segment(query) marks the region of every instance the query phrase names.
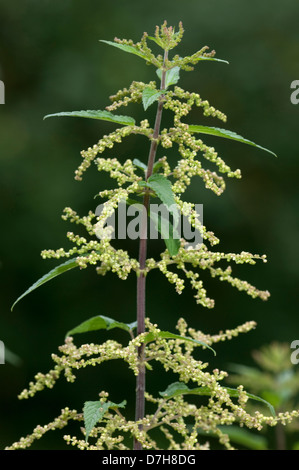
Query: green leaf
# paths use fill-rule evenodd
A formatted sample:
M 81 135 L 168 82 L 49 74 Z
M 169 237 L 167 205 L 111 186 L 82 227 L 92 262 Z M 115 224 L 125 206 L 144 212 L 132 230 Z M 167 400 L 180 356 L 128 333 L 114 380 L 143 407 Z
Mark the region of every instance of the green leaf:
M 179 77 L 180 67 L 176 66 L 175 66 L 170 69 L 166 71 L 165 84 L 165 86 L 166 90 L 169 86 L 177 84 L 179 80 L 180 76 Z M 158 68 L 156 72 L 160 80 L 162 79 L 162 70 Z
M 19 356 L 10 350 L 5 346 L 5 362 L 12 364 L 12 365 L 17 367 L 21 365 L 23 361 L 22 360 Z
M 99 110 L 85 110 L 87 111 L 82 111 L 62 112 L 53 114 L 45 115 L 44 119 L 51 117 L 75 117 L 88 118 L 102 120 L 106 121 L 113 122 L 127 126 L 128 125 L 134 125 L 135 121 L 132 117 L 123 115 L 115 115 L 109 111 L 103 110 L 105 111 Z
M 145 111 L 156 101 L 158 100 L 161 95 L 165 93 L 165 90 L 162 90 L 158 91 L 154 89 L 147 87 L 143 90 L 142 97 L 143 106 Z
M 153 166 L 153 174 L 157 173 L 162 166 L 163 168 L 163 162 L 162 162 L 158 160 L 158 161 L 155 162 Z
M 228 366 L 229 370 L 238 374 L 243 375 L 252 379 L 258 379 L 264 375 L 264 372 L 263 372 L 257 368 L 251 366 L 247 366 L 242 364 L 233 363 L 229 363 Z
M 126 200 L 126 204 L 130 206 L 132 205 L 136 205 L 140 206 L 139 205 L 143 203 L 141 202 L 131 198 L 127 198 Z
M 138 159 L 134 159 L 133 162 L 134 165 L 139 168 L 145 171 L 147 171 L 147 165 L 142 162 Z
M 182 382 L 175 382 L 171 384 L 170 384 L 165 391 L 161 392 L 159 392 L 160 396 L 164 397 L 165 398 L 171 398 L 185 393 L 189 393 L 191 391 L 190 390 L 186 384 Z
M 256 434 L 238 426 L 234 425 L 221 425 L 217 427 L 224 433 L 228 435 L 231 442 L 245 447 L 252 450 L 267 450 L 268 446 L 267 445 L 267 439 L 263 436 Z M 207 436 L 207 434 L 213 436 L 217 438 L 219 436 L 212 431 L 205 432 L 201 429 L 197 429 L 197 433 L 202 436 Z
M 270 402 L 273 406 L 277 408 L 281 408 L 285 401 L 282 396 L 282 393 L 279 393 L 279 391 L 272 391 L 265 390 L 261 392 L 261 394 L 266 401 Z
M 221 425 L 219 427 L 222 432 L 228 435 L 231 441 L 237 444 L 248 448 L 252 450 L 267 450 L 267 439 L 263 436 L 254 433 L 247 430 L 248 429 L 241 428 L 237 426 L 231 425 Z
M 158 45 L 163 48 L 163 41 L 162 41 L 158 38 L 151 36 L 147 36 L 147 39 L 149 39 L 153 41 Z
M 158 230 L 165 242 L 167 248 L 171 256 L 176 256 L 180 248 L 180 238 L 177 231 L 173 227 L 169 220 L 162 217 L 161 214 L 158 214 L 150 210 L 150 217 L 155 224 L 156 230 Z
M 177 206 L 175 202 L 174 195 L 172 191 L 172 187 L 171 182 L 167 178 L 160 174 L 153 174 L 148 178 L 147 182 L 147 186 L 151 188 L 155 192 L 162 202 L 173 216 L 174 220 L 174 225 L 176 228 L 179 218 L 179 214 Z
M 130 332 L 137 327 L 137 321 L 128 324 L 126 323 L 119 322 L 115 320 L 105 316 L 95 316 L 83 322 L 66 333 L 66 337 L 71 336 L 74 334 L 83 333 L 103 329 L 109 330 L 115 328 L 119 328 L 124 330 Z
M 232 131 L 220 128 L 211 127 L 198 125 L 189 125 L 189 129 L 188 127 L 189 132 L 194 133 L 199 133 L 211 135 L 224 138 L 235 140 L 239 142 L 251 145 L 268 152 L 276 157 L 277 157 L 277 155 L 271 151 L 263 147 L 262 147 L 247 139 L 246 139 Z
M 150 332 L 145 336 L 144 341 L 146 343 L 154 341 L 155 341 L 156 338 L 169 339 L 178 339 L 184 341 L 188 341 L 192 342 L 197 346 L 202 346 L 211 350 L 216 356 L 216 353 L 214 349 L 213 349 L 205 343 L 201 341 L 196 340 L 192 338 L 183 336 L 166 331 L 161 331 L 157 333 L 154 333 Z
M 172 383 L 174 384 L 169 385 L 167 389 L 163 392 L 159 392 L 161 396 L 166 397 L 164 398 L 169 398 L 183 394 L 188 394 L 204 396 L 211 396 L 211 390 L 207 387 L 201 387 L 190 389 L 184 383 L 178 382 Z M 262 403 L 266 405 L 269 409 L 272 415 L 276 416 L 274 408 L 270 403 L 263 399 L 255 395 L 246 392 L 247 396 L 251 399 Z M 223 387 L 228 393 L 230 397 L 239 397 L 239 391 L 236 389 L 227 387 Z
M 109 408 L 109 402 L 103 403 L 96 401 L 89 401 L 85 402 L 83 411 L 86 436 L 85 437 L 86 443 L 90 434 L 90 433 L 94 427 L 103 417 Z
M 149 59 L 149 57 L 145 54 L 140 51 L 135 47 L 130 45 L 122 44 L 115 42 L 104 40 L 100 40 L 100 42 L 102 42 L 120 49 L 123 51 L 136 55 L 148 61 Z
M 99 401 L 85 401 L 83 412 L 86 435 L 86 443 L 90 434 L 90 433 L 97 423 L 102 419 L 109 408 L 116 408 L 125 407 L 127 401 L 124 401 L 118 404 L 112 403 L 114 402 L 108 401 L 103 403 Z
M 70 259 L 64 263 L 56 267 L 49 272 L 41 278 L 36 282 L 28 289 L 16 300 L 11 308 L 12 311 L 14 307 L 14 306 L 25 296 L 45 283 L 51 280 L 57 276 L 62 274 L 78 266 L 77 261 L 76 263 L 76 258 L 71 258 L 73 259 Z
M 156 230 L 160 233 L 171 256 L 176 256 L 179 250 L 180 246 L 180 238 L 177 230 L 173 228 L 173 226 L 169 220 L 164 218 L 159 212 L 159 214 L 149 210 L 149 216 L 153 221 L 155 225 Z M 129 205 L 137 205 L 139 208 L 142 202 L 131 198 L 128 198 L 125 202 Z

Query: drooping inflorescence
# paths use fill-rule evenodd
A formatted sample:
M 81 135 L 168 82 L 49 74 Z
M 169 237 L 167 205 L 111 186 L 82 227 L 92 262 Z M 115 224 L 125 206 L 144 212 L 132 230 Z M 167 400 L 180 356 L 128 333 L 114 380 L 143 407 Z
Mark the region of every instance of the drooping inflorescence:
M 202 110 L 203 117 L 211 116 L 226 123 L 226 115 L 212 106 L 197 93 L 186 91 L 177 85 L 180 70 L 188 70 L 201 60 L 214 59 L 215 52 L 208 54 L 206 46 L 192 56 L 167 58 L 164 64 L 161 56 L 155 57 L 147 41 L 153 41 L 159 46 L 170 51 L 182 40 L 183 28 L 181 24 L 177 33 L 165 23 L 161 27 L 156 29 L 155 36 L 151 37 L 145 34 L 139 43 L 116 39 L 113 44 L 127 51 L 135 53 L 160 70 L 164 67 L 169 75 L 166 81 L 167 89 L 161 94 L 155 80 L 147 83 L 133 81 L 130 86 L 119 91 L 110 98 L 113 103 L 106 107 L 106 111 L 113 112 L 132 103 L 144 103 L 145 91 L 155 100 L 162 100 L 164 111 L 173 115 L 173 124 L 168 128 L 162 128 L 157 139 L 158 148 L 157 173 L 171 182 L 171 191 L 181 217 L 187 217 L 193 229 L 199 231 L 204 242 L 191 251 L 186 249 L 186 240 L 181 236 L 180 247 L 174 255 L 167 250 L 161 254 L 161 260 L 146 260 L 146 273 L 153 269 L 159 269 L 176 288 L 177 293 L 181 293 L 185 284 L 184 276 L 196 291 L 196 301 L 209 308 L 214 307 L 214 301 L 208 297 L 198 271 L 202 269 L 210 271 L 211 276 L 227 282 L 254 297 L 266 300 L 270 292 L 257 289 L 247 282 L 233 277 L 231 265 L 224 269 L 216 266 L 221 260 L 253 264 L 259 259 L 266 261 L 266 257 L 248 253 L 228 254 L 209 250 L 205 242 L 213 246 L 220 240 L 198 220 L 194 206 L 183 201 L 182 196 L 195 177 L 202 178 L 205 187 L 220 196 L 225 188 L 224 176 L 241 178 L 240 169 L 232 170 L 218 154 L 215 148 L 204 143 L 203 136 L 197 137 L 188 121 L 188 115 L 194 107 Z M 111 269 L 122 279 L 126 279 L 131 270 L 140 273 L 140 267 L 137 259 L 132 259 L 126 251 L 113 249 L 113 232 L 112 227 L 107 226 L 107 221 L 118 209 L 120 203 L 132 200 L 141 205 L 146 183 L 145 172 L 140 172 L 140 167 L 133 157 L 127 159 L 123 162 L 114 155 L 110 156 L 113 149 L 127 137 L 133 134 L 142 135 L 151 142 L 153 138 L 153 131 L 147 119 L 143 119 L 139 125 L 130 123 L 119 128 L 104 136 L 93 146 L 81 152 L 83 160 L 76 172 L 76 179 L 81 180 L 85 170 L 94 162 L 99 171 L 108 172 L 119 188 L 100 191 L 99 195 L 103 201 L 103 209 L 100 215 L 91 211 L 87 217 L 79 217 L 71 208 L 66 208 L 63 218 L 85 226 L 89 235 L 89 240 L 72 234 L 67 237 L 76 244 L 69 250 L 44 250 L 41 255 L 45 258 L 52 257 L 56 258 L 77 256 L 78 265 L 83 269 L 90 264 L 96 266 L 98 273 L 104 274 Z M 172 264 L 181 269 L 182 277 L 168 269 Z M 205 160 L 216 167 L 214 171 L 205 167 Z M 169 160 L 165 152 L 172 148 L 172 156 Z M 173 160 L 173 150 L 178 156 Z M 141 162 L 146 169 L 146 161 Z

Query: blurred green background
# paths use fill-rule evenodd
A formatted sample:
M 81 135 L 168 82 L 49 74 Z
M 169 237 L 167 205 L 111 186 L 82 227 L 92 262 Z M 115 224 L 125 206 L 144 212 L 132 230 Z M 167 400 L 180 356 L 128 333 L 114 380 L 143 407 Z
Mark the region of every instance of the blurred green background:
M 182 20 L 186 34 L 177 52 L 183 55 L 191 54 L 205 45 L 216 50 L 218 57 L 229 61 L 229 65 L 218 63 L 200 63 L 192 73 L 182 72 L 179 84 L 185 89 L 198 92 L 213 105 L 228 115 L 226 127 L 274 151 L 278 159 L 253 147 L 215 138 L 206 139 L 232 167 L 242 169 L 243 180 L 227 180 L 227 189 L 220 198 L 205 189 L 200 179 L 196 179 L 187 195 L 190 200 L 204 204 L 204 223 L 221 238 L 220 250 L 238 252 L 243 250 L 267 255 L 269 263 L 235 269 L 235 273 L 262 289 L 268 289 L 272 296 L 266 303 L 253 299 L 217 280 L 206 279 L 206 286 L 216 305 L 212 312 L 196 305 L 192 292 L 188 287 L 180 297 L 161 275 L 155 274 L 148 277 L 147 314 L 164 329 L 175 331 L 176 320 L 183 315 L 191 326 L 211 334 L 253 319 L 258 325 L 256 330 L 231 342 L 218 345 L 216 359 L 205 351 L 202 356 L 214 367 L 224 368 L 233 361 L 251 364 L 251 350 L 273 340 L 291 342 L 299 338 L 298 315 L 299 247 L 298 137 L 299 107 L 290 102 L 291 82 L 299 78 L 299 5 L 297 1 L 189 0 L 185 3 L 175 0 L 143 2 L 130 0 L 126 2 L 63 0 L 0 0 L 0 79 L 4 81 L 6 103 L 0 107 L 0 174 L 1 246 L 0 251 L 1 307 L 0 340 L 23 360 L 19 367 L 8 363 L 0 366 L 0 449 L 30 432 L 36 424 L 45 424 L 58 415 L 63 406 L 81 408 L 85 400 L 96 400 L 99 390 L 107 389 L 113 401 L 127 399 L 133 410 L 130 394 L 134 386 L 134 379 L 123 364 L 110 363 L 97 370 L 81 372 L 75 385 L 69 385 L 62 379 L 52 391 L 47 390 L 26 401 L 18 401 L 17 396 L 38 371 L 47 372 L 52 365 L 50 355 L 63 342 L 66 331 L 93 315 L 102 314 L 128 323 L 135 320 L 135 280 L 133 275 L 125 282 L 110 274 L 102 278 L 91 268 L 82 272 L 74 270 L 54 280 L 25 298 L 11 313 L 10 308 L 15 299 L 40 277 L 57 264 L 54 260 L 41 260 L 41 249 L 67 246 L 65 233 L 76 228 L 60 219 L 63 207 L 70 206 L 82 215 L 96 207 L 95 194 L 110 181 L 91 167 L 81 183 L 74 180 L 74 172 L 81 160 L 80 151 L 97 142 L 102 135 L 114 129 L 114 125 L 90 120 L 70 119 L 43 120 L 44 115 L 57 112 L 85 109 L 102 109 L 109 104 L 109 96 L 135 80 L 148 81 L 156 79 L 155 71 L 138 58 L 101 44 L 98 39 L 129 38 L 138 41 L 145 30 L 153 34 L 155 27 L 167 19 L 169 25 L 176 25 Z M 107 155 L 146 160 L 148 150 L 143 141 L 131 137 Z M 41 439 L 34 448 L 60 448 L 62 431 Z M 168 380 L 160 375 L 148 378 L 150 391 L 164 390 Z M 193 115 L 194 122 L 222 127 L 218 120 L 203 120 L 200 110 Z M 120 110 L 135 116 L 137 120 L 144 116 L 140 106 Z M 105 340 L 108 336 L 102 333 L 92 337 L 93 342 Z M 148 119 L 153 120 L 152 106 L 147 112 Z M 121 339 L 126 338 L 111 331 L 110 336 Z M 158 245 L 152 248 L 152 255 L 158 255 Z

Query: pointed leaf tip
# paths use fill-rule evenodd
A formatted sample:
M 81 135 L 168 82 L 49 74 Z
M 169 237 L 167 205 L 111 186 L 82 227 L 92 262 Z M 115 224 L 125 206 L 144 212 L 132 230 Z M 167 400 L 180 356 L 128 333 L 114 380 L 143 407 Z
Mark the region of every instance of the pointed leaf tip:
M 126 404 L 126 400 L 125 400 L 118 404 L 109 401 L 105 402 L 95 401 L 89 401 L 85 402 L 83 410 L 84 422 L 86 435 L 85 437 L 86 443 L 92 430 L 99 421 L 101 421 L 106 412 L 110 409 L 120 408 L 124 408 Z
M 159 331 L 158 333 L 148 332 L 144 339 L 145 343 L 155 341 L 156 338 L 169 339 L 176 339 L 180 340 L 194 343 L 195 346 L 202 346 L 203 348 L 207 348 L 212 351 L 215 356 L 216 356 L 216 354 L 215 350 L 205 343 L 201 341 L 193 339 L 192 337 L 187 337 L 176 334 L 166 331 Z

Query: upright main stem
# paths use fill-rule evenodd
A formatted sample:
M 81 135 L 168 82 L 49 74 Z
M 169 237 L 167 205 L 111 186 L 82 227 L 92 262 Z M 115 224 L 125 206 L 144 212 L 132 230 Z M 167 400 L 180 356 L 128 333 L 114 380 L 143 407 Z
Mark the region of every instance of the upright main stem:
M 145 331 L 145 320 L 146 280 L 145 270 L 147 251 L 147 217 L 150 200 L 150 194 L 146 190 L 143 201 L 144 208 L 141 223 L 141 232 L 139 248 L 139 259 L 140 271 L 137 280 L 137 334 L 139 335 Z M 139 364 L 139 371 L 136 383 L 136 399 L 135 420 L 138 421 L 144 417 L 145 405 L 145 375 L 144 352 L 144 344 L 138 348 Z M 159 100 L 156 116 L 153 136 L 152 138 L 148 160 L 146 180 L 152 175 L 158 143 L 163 107 L 163 94 Z M 165 50 L 164 55 L 164 65 L 162 73 L 160 89 L 165 90 L 165 77 L 166 75 L 165 66 L 169 51 Z M 134 450 L 142 450 L 142 445 L 136 438 L 134 441 Z

